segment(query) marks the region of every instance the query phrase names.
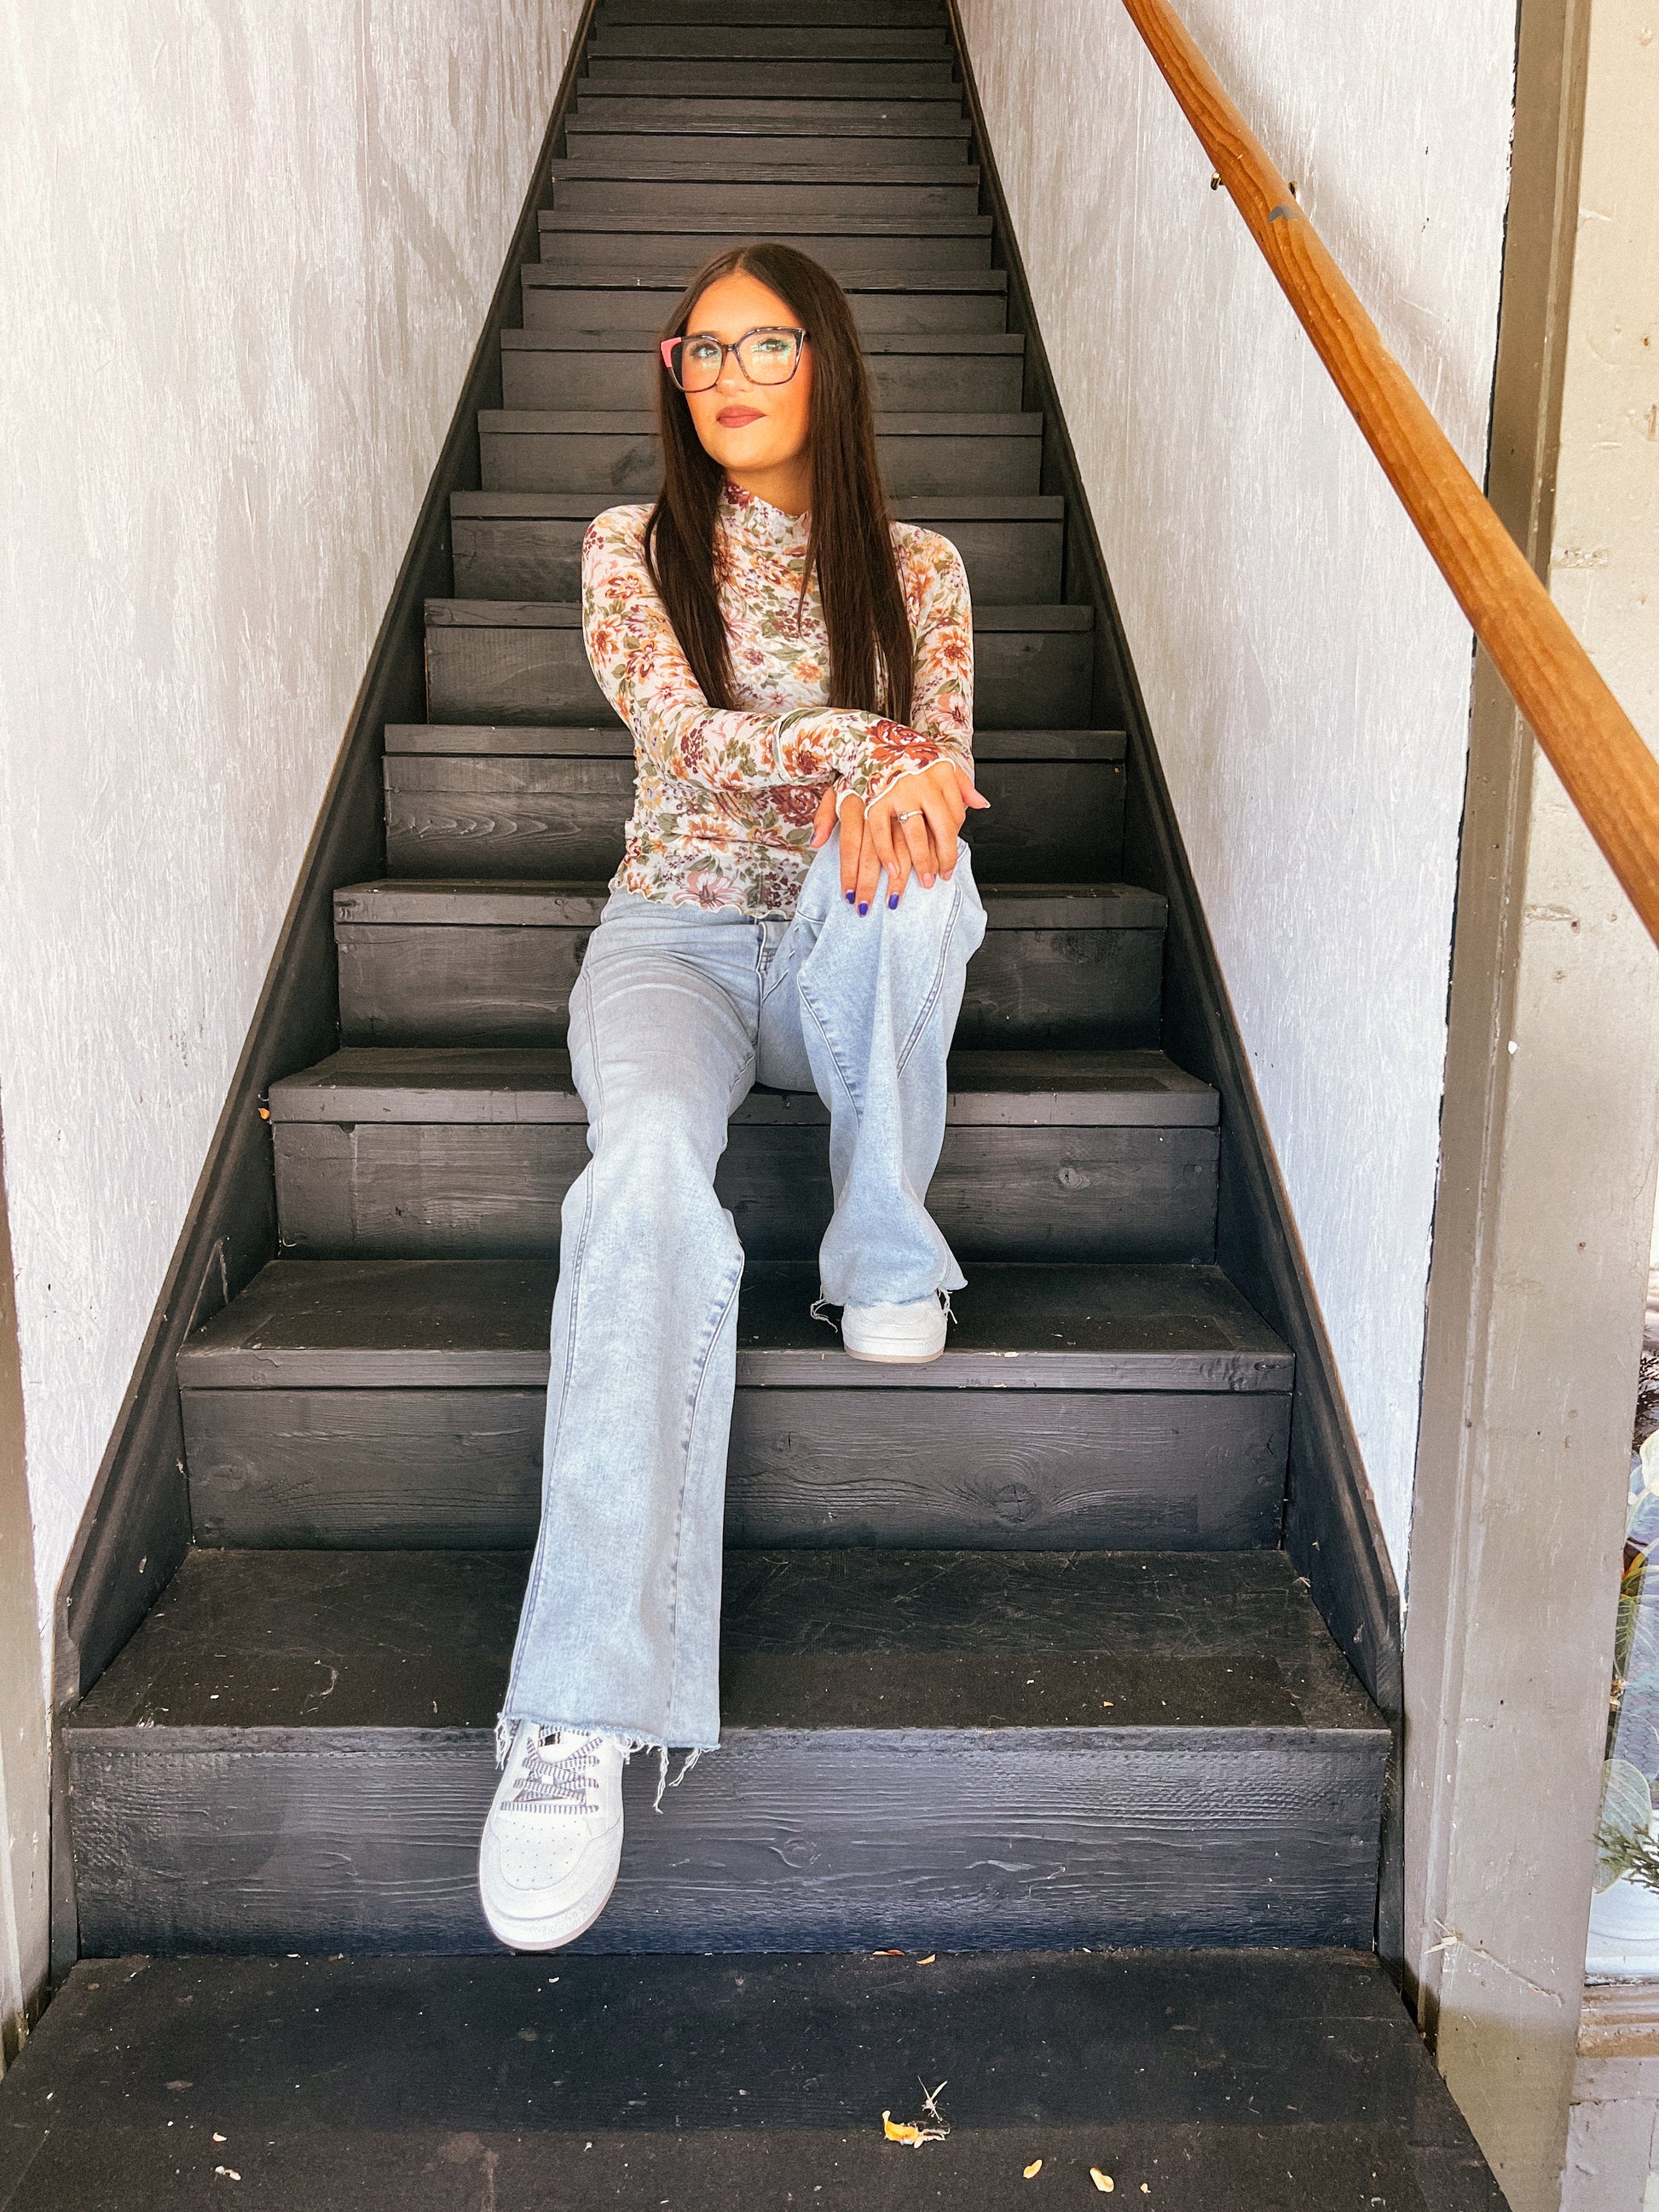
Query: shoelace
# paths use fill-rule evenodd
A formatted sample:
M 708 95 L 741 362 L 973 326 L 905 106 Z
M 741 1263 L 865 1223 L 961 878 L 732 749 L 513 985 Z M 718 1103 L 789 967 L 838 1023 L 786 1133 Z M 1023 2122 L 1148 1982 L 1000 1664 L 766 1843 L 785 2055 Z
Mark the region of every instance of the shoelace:
M 526 1759 L 508 1802 L 513 1809 L 584 1812 L 598 1809 L 599 1738 L 593 1734 L 574 1734 L 533 1725 L 530 1729 Z

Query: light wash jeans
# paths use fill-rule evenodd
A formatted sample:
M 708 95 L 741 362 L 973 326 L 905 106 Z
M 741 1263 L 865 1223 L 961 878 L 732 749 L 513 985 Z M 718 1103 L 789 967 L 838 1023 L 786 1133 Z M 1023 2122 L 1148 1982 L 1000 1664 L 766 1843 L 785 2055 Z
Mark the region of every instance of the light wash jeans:
M 588 1112 L 591 1161 L 564 1197 L 544 1450 L 542 1516 L 496 1736 L 498 1764 L 506 1758 L 514 1719 L 612 1732 L 661 1757 L 660 1797 L 670 1744 L 696 1753 L 719 1745 L 718 1665 L 726 1449 L 735 1382 L 736 1318 L 743 1253 L 732 1219 L 712 1188 L 731 1114 L 755 1084 L 817 1093 L 828 1108 L 834 1213 L 820 1249 L 821 1294 L 830 1304 L 913 1303 L 965 1281 L 923 1201 L 944 1138 L 948 1054 L 969 959 L 987 926 L 965 843 L 951 879 L 909 885 L 890 910 L 884 873 L 867 915 L 844 901 L 834 834 L 809 869 L 793 918 L 757 920 L 731 908 L 703 909 L 614 892 L 590 941 L 570 999 L 569 1047 L 574 1082 Z

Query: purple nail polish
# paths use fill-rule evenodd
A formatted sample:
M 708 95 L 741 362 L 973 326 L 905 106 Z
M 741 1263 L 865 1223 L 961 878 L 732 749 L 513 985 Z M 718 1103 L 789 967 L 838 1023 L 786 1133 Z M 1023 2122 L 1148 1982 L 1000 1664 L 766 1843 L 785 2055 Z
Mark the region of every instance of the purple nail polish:
M 845 894 L 846 900 L 849 903 L 854 902 L 855 896 L 854 892 L 849 890 Z
M 861 916 L 868 914 L 868 902 L 860 901 L 858 904 L 858 912 Z
M 888 906 L 890 909 L 896 908 L 898 903 L 898 894 L 890 894 L 888 900 Z

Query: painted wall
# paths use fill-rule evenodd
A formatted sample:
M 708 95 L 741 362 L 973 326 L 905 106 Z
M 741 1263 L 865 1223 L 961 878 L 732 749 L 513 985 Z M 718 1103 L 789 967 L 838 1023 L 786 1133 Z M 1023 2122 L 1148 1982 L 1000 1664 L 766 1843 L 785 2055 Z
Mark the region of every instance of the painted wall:
M 40 1617 L 43 1623 L 204 1158 L 365 664 L 479 332 L 545 128 L 580 0 L 51 0 L 0 15 L 0 224 L 8 260 L 0 296 L 0 418 L 8 428 L 0 489 L 0 869 L 8 914 L 0 979 L 0 1066 Z
M 1446 994 L 1471 679 L 1471 635 L 1309 345 L 1118 0 L 959 0 L 964 30 L 1000 170 L 1155 735 L 1320 1297 L 1396 1570 L 1404 1582 L 1445 1036 Z M 1264 0 L 1182 0 L 1184 19 L 1468 462 L 1482 474 L 1495 344 L 1513 93 L 1514 0 L 1397 0 L 1386 10 Z

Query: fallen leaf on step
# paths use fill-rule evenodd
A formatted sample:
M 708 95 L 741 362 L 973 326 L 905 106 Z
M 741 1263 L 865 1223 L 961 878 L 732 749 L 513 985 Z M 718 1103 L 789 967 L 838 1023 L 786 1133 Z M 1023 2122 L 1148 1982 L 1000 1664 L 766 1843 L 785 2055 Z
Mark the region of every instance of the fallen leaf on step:
M 902 1949 L 894 1948 L 872 1951 L 869 1955 L 875 1956 L 901 1956 L 905 1955 Z
M 919 1966 L 935 1962 L 937 1954 L 929 1954 L 918 1959 L 916 1962 Z
M 1023 2169 L 1023 2178 L 1029 2179 L 1034 2178 L 1040 2172 L 1043 2162 L 1042 2158 L 1038 2157 Z
M 239 2182 L 241 2177 L 239 2172 L 220 2164 L 214 2168 L 216 2173 Z
M 928 2126 L 892 2120 L 890 2111 L 883 2109 L 884 2132 L 886 2139 L 919 2148 L 923 2142 L 944 2139 L 950 2132 L 948 2124 L 944 2123 L 935 2101 L 939 2094 L 947 2084 L 943 2081 L 931 2092 L 922 2084 L 924 2106 L 937 2125 Z
M 228 2137 L 222 2133 L 215 2131 L 211 2139 L 216 2143 L 222 2143 L 227 2141 Z
M 1091 2166 L 1090 2170 L 1091 2178 L 1097 2190 L 1104 2193 L 1112 2193 L 1115 2189 L 1115 2183 L 1112 2178 L 1098 2168 Z

